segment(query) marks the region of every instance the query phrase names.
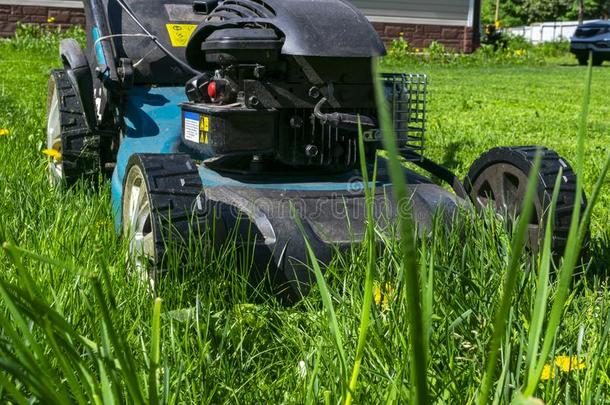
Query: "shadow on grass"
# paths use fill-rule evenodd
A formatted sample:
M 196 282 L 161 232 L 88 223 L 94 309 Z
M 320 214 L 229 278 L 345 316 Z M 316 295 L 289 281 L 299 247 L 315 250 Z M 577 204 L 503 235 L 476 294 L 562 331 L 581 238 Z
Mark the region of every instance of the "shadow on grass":
M 582 66 L 577 63 L 572 63 L 574 64 L 568 63 L 560 63 L 556 65 L 560 67 L 567 67 L 578 68 L 587 69 L 587 66 Z M 603 64 L 600 66 L 594 66 L 594 69 L 601 69 L 599 68 L 605 69 L 610 68 L 610 63 L 605 63 L 607 64 Z
M 451 170 L 456 169 L 462 163 L 457 157 L 458 151 L 466 149 L 464 147 L 472 146 L 472 142 L 468 141 L 460 140 L 462 141 L 454 141 L 449 143 L 444 149 L 444 153 L 440 164 L 444 167 Z
M 610 252 L 610 230 L 604 230 L 602 234 L 590 241 L 587 252 L 585 254 L 585 259 L 591 263 L 587 273 L 587 277 L 600 277 L 607 278 L 609 274 Z

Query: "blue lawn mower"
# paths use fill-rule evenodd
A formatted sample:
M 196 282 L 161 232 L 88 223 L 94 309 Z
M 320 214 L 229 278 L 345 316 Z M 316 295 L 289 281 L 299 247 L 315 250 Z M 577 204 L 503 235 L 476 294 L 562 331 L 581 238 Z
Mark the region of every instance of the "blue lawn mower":
M 203 236 L 213 231 L 215 243 L 231 236 L 240 247 L 253 253 L 252 267 L 261 279 L 268 279 L 276 293 L 292 301 L 306 294 L 314 278 L 309 269 L 304 238 L 309 240 L 320 262 L 330 262 L 334 253 L 362 240 L 365 227 L 364 186 L 361 179 L 358 122 L 362 127 L 367 168 L 377 163 L 375 214 L 380 229 L 390 229 L 398 214 L 383 158 L 376 152 L 382 148 L 371 69 L 372 59 L 385 54 L 384 45 L 367 19 L 350 2 L 339 0 L 85 0 L 87 43 L 85 51 L 75 40 L 64 40 L 59 47 L 64 69 L 52 71 L 49 83 L 48 114 L 48 148 L 55 150 L 48 166 L 52 182 L 69 186 L 80 180 L 91 181 L 110 176 L 117 231 L 130 241 L 130 253 L 139 268 L 153 280 L 168 267 L 165 262 L 168 241 L 209 240 Z M 429 229 L 437 211 L 449 219 L 456 208 L 471 200 L 478 209 L 491 205 L 501 213 L 520 214 L 527 180 L 537 149 L 543 152 L 534 217 L 530 225 L 530 246 L 535 246 L 541 235 L 557 174 L 563 171 L 557 213 L 554 219 L 554 249 L 563 249 L 575 200 L 575 175 L 565 159 L 549 149 L 530 147 L 497 147 L 483 154 L 472 166 L 464 183 L 445 168 L 423 156 L 427 77 L 413 74 L 389 74 L 381 77 L 403 158 L 449 184 L 453 193 L 406 167 L 413 217 L 421 233 Z

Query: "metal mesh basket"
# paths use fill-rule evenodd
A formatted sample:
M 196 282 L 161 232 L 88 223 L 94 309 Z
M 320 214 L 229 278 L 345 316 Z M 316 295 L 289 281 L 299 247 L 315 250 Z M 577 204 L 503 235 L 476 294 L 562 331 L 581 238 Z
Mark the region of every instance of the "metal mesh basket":
M 386 97 L 390 104 L 396 135 L 399 141 L 401 148 L 413 152 L 417 155 L 422 155 L 424 150 L 425 144 L 426 116 L 426 105 L 428 76 L 423 74 L 384 74 L 383 77 Z

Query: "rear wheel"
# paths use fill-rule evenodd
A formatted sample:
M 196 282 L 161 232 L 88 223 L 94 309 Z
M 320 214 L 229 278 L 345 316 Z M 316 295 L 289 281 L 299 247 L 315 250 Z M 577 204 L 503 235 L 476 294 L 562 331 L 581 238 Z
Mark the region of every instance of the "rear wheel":
M 54 70 L 48 82 L 47 121 L 47 148 L 46 153 L 49 157 L 48 169 L 50 182 L 54 185 L 65 184 L 72 187 L 80 178 L 90 181 L 96 180 L 101 171 L 100 158 L 100 146 L 99 137 L 90 130 L 87 124 L 82 104 L 79 99 L 78 94 L 64 70 Z
M 135 154 L 129 161 L 123 189 L 122 208 L 122 219 L 123 235 L 129 240 L 129 254 L 138 272 L 154 286 L 155 280 L 170 267 L 171 258 L 185 259 L 188 249 L 201 244 L 205 229 L 208 209 L 203 194 L 203 188 L 197 168 L 188 155 Z M 170 258 L 167 254 L 169 245 L 176 248 L 176 256 Z
M 545 148 L 529 147 L 499 147 L 484 153 L 472 165 L 465 181 L 466 189 L 472 201 L 479 210 L 491 206 L 509 222 L 522 212 L 529 174 L 534 165 L 535 156 L 539 149 L 542 154 L 542 163 L 538 176 L 537 192 L 534 201 L 534 214 L 529 223 L 528 247 L 533 250 L 537 250 L 543 236 L 556 179 L 561 172 L 562 176 L 553 226 L 552 250 L 556 254 L 562 254 L 565 248 L 576 197 L 576 175 L 566 160 L 553 151 Z M 583 194 L 581 205 L 581 215 L 586 207 L 586 199 Z
M 578 64 L 581 66 L 586 66 L 588 63 L 588 56 L 586 55 L 579 55 L 578 57 L 577 55 Z

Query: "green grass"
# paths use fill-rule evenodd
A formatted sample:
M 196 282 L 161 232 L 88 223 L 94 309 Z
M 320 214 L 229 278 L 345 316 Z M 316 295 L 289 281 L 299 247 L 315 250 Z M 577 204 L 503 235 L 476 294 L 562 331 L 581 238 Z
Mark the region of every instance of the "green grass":
M 575 278 L 569 290 L 559 286 L 563 275 L 545 277 L 525 257 L 511 255 L 511 238 L 496 220 L 464 214 L 462 223 L 452 231 L 436 226 L 431 238 L 418 242 L 416 256 L 402 269 L 404 246 L 392 239 L 374 255 L 366 247 L 337 258 L 326 271 L 325 283 L 297 306 L 287 309 L 268 296 L 248 294 L 244 275 L 230 248 L 194 262 L 188 276 L 168 280 L 159 287 L 162 303 L 151 296 L 126 267 L 124 243 L 114 234 L 108 185 L 97 194 L 79 188 L 64 193 L 47 186 L 43 150 L 47 75 L 58 62 L 53 42 L 42 47 L 25 44 L 0 43 L 0 128 L 9 129 L 9 136 L 0 136 L 0 243 L 5 242 L 0 258 L 0 401 L 22 402 L 37 396 L 41 402 L 128 402 L 213 403 L 258 403 L 344 402 L 349 391 L 355 403 L 403 403 L 414 400 L 413 376 L 425 376 L 429 398 L 442 403 L 467 403 L 475 401 L 482 386 L 503 283 L 510 263 L 516 293 L 509 295 L 506 323 L 492 377 L 491 396 L 505 404 L 526 387 L 534 364 L 544 364 L 561 355 L 581 357 L 586 368 L 568 373 L 556 370 L 552 379 L 534 384 L 533 395 L 549 403 L 610 402 L 610 355 L 606 344 L 610 322 L 610 294 L 605 273 L 608 257 L 610 195 L 606 179 L 593 215 L 591 265 L 587 276 Z M 576 166 L 578 130 L 587 70 L 566 59 L 571 65 L 517 66 L 417 66 L 416 71 L 430 74 L 428 155 L 464 176 L 471 162 L 483 151 L 497 145 L 541 144 L 557 150 Z M 610 111 L 609 67 L 594 69 L 584 154 L 584 190 L 591 195 L 605 162 Z M 539 318 L 541 308 L 548 314 L 562 292 L 567 292 L 567 308 L 560 304 L 561 325 L 553 335 L 549 358 L 536 359 L 529 344 L 532 334 L 543 337 L 550 321 Z M 419 272 L 423 329 L 410 331 L 413 301 L 407 299 Z M 360 320 L 371 294 L 365 274 L 388 295 L 388 306 L 376 305 Z M 423 332 L 425 366 L 413 369 L 412 343 Z M 349 375 L 355 362 L 358 371 Z

